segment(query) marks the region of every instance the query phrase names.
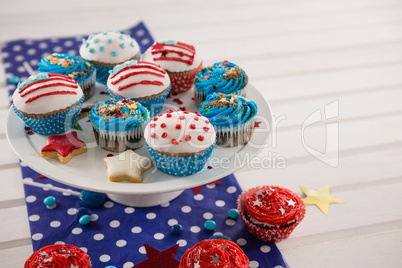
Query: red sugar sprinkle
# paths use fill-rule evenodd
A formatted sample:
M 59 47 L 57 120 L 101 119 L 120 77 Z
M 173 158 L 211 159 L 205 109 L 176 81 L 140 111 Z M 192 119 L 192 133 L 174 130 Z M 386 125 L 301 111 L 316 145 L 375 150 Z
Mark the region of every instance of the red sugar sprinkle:
M 179 118 L 180 120 L 184 120 L 185 118 L 185 116 L 180 116 Z
M 211 121 L 212 120 L 206 120 L 205 123 L 209 124 Z
M 165 122 L 164 124 L 163 122 L 160 126 L 161 128 L 165 128 L 166 126 Z
M 209 129 L 211 129 L 207 127 L 203 127 L 203 130 L 206 132 L 208 132 Z
M 176 124 L 175 128 L 176 126 L 176 129 L 181 129 L 181 124 Z
M 155 117 L 154 116 L 153 121 L 157 121 L 158 119 L 159 118 Z
M 204 141 L 204 136 L 200 135 L 198 137 L 199 142 L 200 141 Z
M 163 115 L 162 114 L 158 114 L 159 117 Z
M 171 109 L 170 108 L 167 112 L 167 113 L 171 113 L 175 111 Z
M 107 154 L 107 157 L 111 157 L 115 155 L 112 154 Z
M 155 123 L 151 123 L 150 126 L 150 128 L 153 128 L 157 125 Z
M 171 142 L 173 144 L 179 144 L 179 143 L 176 139 L 172 139 Z
M 28 131 L 27 134 L 29 135 L 33 135 L 35 133 L 32 131 Z
M 187 110 L 186 110 L 182 112 L 186 113 L 184 114 L 189 114 L 191 112 Z
M 199 116 L 201 116 L 201 114 L 199 112 L 195 113 Z
M 167 114 L 166 115 L 167 118 L 169 118 L 173 116 L 169 113 Z
M 198 121 L 200 119 L 196 116 L 194 116 L 194 120 Z
M 161 137 L 164 138 L 168 137 L 167 136 L 167 133 L 165 132 L 163 133 L 162 133 Z
M 192 129 L 196 129 L 196 125 L 194 124 L 190 124 L 190 128 Z
M 191 140 L 191 136 L 187 134 L 186 136 L 185 134 L 185 139 L 186 141 L 190 141 Z
M 156 134 L 155 133 L 151 133 L 150 136 L 151 138 L 155 138 L 156 136 Z
M 123 115 L 120 113 L 116 113 L 115 116 L 117 118 L 119 118 Z

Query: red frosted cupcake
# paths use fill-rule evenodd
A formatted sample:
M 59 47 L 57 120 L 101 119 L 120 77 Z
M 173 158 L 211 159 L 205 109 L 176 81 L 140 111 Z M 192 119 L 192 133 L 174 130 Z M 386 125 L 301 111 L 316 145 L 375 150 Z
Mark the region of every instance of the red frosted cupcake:
M 36 252 L 31 255 L 29 259 L 25 263 L 24 268 L 36 268 L 40 267 L 55 268 L 69 268 L 73 267 L 88 268 L 92 267 L 89 256 L 82 250 L 77 247 L 72 245 L 63 244 L 58 244 L 56 245 L 51 245 L 44 247 L 40 249 Z
M 200 242 L 191 248 L 187 250 L 181 258 L 179 268 L 206 268 L 210 267 L 219 268 L 249 268 L 249 260 L 247 257 L 237 244 L 231 241 L 223 239 L 208 239 Z
M 250 233 L 259 239 L 271 242 L 278 242 L 288 237 L 294 229 L 301 221 L 304 217 L 306 209 L 302 200 L 294 193 L 287 189 L 276 186 L 261 186 L 244 191 L 238 198 L 238 209 L 245 224 Z

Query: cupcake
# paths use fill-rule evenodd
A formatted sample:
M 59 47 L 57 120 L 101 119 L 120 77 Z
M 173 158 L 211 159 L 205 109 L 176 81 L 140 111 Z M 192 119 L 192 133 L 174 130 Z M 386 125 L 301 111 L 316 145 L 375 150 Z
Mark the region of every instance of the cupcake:
M 195 90 L 194 88 L 195 100 L 197 107 L 200 103 L 204 101 L 209 94 L 216 93 L 233 94 L 242 96 L 246 96 L 246 86 L 248 82 L 248 77 L 245 72 L 245 71 L 235 64 L 227 61 L 224 61 L 213 64 L 211 67 L 203 68 L 195 77 L 194 82 Z
M 80 57 L 74 55 L 53 53 L 41 59 L 38 66 L 39 66 L 38 71 L 48 73 L 56 73 L 65 75 L 70 77 L 77 81 L 83 92 L 86 100 L 93 96 L 95 91 L 95 84 L 96 72 L 94 66 L 90 63 Z
M 149 110 L 152 116 L 158 114 L 161 110 L 171 87 L 169 77 L 166 71 L 160 68 L 159 66 L 149 62 L 131 60 L 115 67 L 110 73 L 107 84 L 107 90 L 112 99 L 116 100 L 124 98 L 140 102 L 144 106 Z
M 182 257 L 180 261 L 179 268 L 209 267 L 220 268 L 228 267 L 229 268 L 249 268 L 249 259 L 236 243 L 227 240 L 221 239 L 207 239 L 198 243 L 194 246 L 186 251 Z
M 303 201 L 294 193 L 287 189 L 276 186 L 261 186 L 244 191 L 238 198 L 238 209 L 243 220 L 249 232 L 259 239 L 270 242 L 278 242 L 288 237 L 294 229 L 303 220 L 306 210 Z
M 117 65 L 132 59 L 139 59 L 140 55 L 141 55 L 138 43 L 130 36 L 117 31 L 111 32 L 104 31 L 104 32 L 95 35 L 91 34 L 87 39 L 82 40 L 83 43 L 79 51 L 81 57 L 91 62 L 95 67 L 97 72 L 96 75 L 96 81 L 103 84 L 106 84 L 110 69 L 111 70 Z
M 200 114 L 204 116 L 210 120 L 212 125 L 215 127 L 217 134 L 217 145 L 228 147 L 243 145 L 247 144 L 251 138 L 254 127 L 254 118 L 258 111 L 256 103 L 252 101 L 236 95 L 230 94 L 214 93 L 207 96 L 207 98 L 201 105 L 199 109 Z
M 40 73 L 30 77 L 26 81 L 19 83 L 13 95 L 13 108 L 17 115 L 36 133 L 46 135 L 60 134 L 69 130 L 76 123 L 84 97 L 83 93 L 78 83 L 68 76 L 50 73 Z
M 202 69 L 202 61 L 194 46 L 181 42 L 170 40 L 168 41 L 160 41 L 156 42 L 144 52 L 142 59 L 145 61 L 156 63 L 169 74 L 172 86 L 171 93 L 177 93 L 184 92 L 192 88 L 194 76 Z
M 149 113 L 147 109 L 137 102 L 123 99 L 118 101 L 108 100 L 98 104 L 93 108 L 91 109 L 90 118 L 97 143 L 103 149 L 114 152 L 120 152 L 129 149 L 133 149 L 141 147 L 144 143 L 143 136 L 144 128 L 149 120 Z
M 164 114 L 160 114 L 152 119 L 145 129 L 144 135 L 149 152 L 150 151 L 152 159 L 156 167 L 167 174 L 178 176 L 186 176 L 194 174 L 202 170 L 211 155 L 213 148 L 215 144 L 216 136 L 214 128 L 207 119 L 199 114 L 195 114 L 188 111 L 176 110 L 178 111 L 169 110 Z
M 33 253 L 25 263 L 24 268 L 52 267 L 57 268 L 68 268 L 72 267 L 87 268 L 92 268 L 90 257 L 84 251 L 75 246 L 66 244 L 57 244 L 53 245 L 46 246 Z

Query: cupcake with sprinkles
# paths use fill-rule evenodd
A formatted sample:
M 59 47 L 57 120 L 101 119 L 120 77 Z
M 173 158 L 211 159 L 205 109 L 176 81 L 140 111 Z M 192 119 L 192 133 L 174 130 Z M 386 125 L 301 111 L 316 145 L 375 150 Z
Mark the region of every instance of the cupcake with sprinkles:
M 178 93 L 187 91 L 192 87 L 194 76 L 202 69 L 202 60 L 194 46 L 186 43 L 172 40 L 165 41 L 160 41 L 156 42 L 144 52 L 142 60 L 155 63 L 161 66 L 161 68 L 168 72 L 171 80 L 172 87 L 171 92 L 174 93 Z
M 200 114 L 204 116 L 210 120 L 212 125 L 215 127 L 217 134 L 217 145 L 225 147 L 230 147 L 244 145 L 251 139 L 254 127 L 254 118 L 257 113 L 258 109 L 255 102 L 233 94 L 212 93 L 201 105 L 199 109 Z
M 215 130 L 208 119 L 202 116 L 198 112 L 197 114 L 186 111 L 177 110 L 177 111 L 170 110 L 163 114 L 160 114 L 152 119 L 145 129 L 144 136 L 154 164 L 161 171 L 174 176 L 188 176 L 196 173 L 202 170 L 212 153 L 216 139 L 216 135 Z
M 30 77 L 26 81 L 19 83 L 13 95 L 13 108 L 16 114 L 29 126 L 31 130 L 38 134 L 49 135 L 60 134 L 69 130 L 76 122 L 84 99 L 84 95 L 78 83 L 70 77 L 61 74 L 47 73 L 40 73 Z
M 90 259 L 87 253 L 75 246 L 66 244 L 58 244 L 56 245 L 52 245 L 46 246 L 33 253 L 25 263 L 24 268 L 36 268 L 40 267 L 65 268 L 77 267 L 82 268 L 91 268 L 92 266 Z
M 85 60 L 80 57 L 74 55 L 53 53 L 41 59 L 38 66 L 39 66 L 38 71 L 48 73 L 56 73 L 65 75 L 70 77 L 76 81 L 84 92 L 85 98 L 86 100 L 93 96 L 95 91 L 96 70 L 93 65 L 89 62 Z
M 304 217 L 306 210 L 303 201 L 294 193 L 288 189 L 276 186 L 262 186 L 260 187 L 256 187 L 243 192 L 238 198 L 238 209 L 243 220 L 249 232 L 259 239 L 271 242 L 278 242 L 288 237 Z
M 200 72 L 196 74 L 194 81 L 194 87 L 195 101 L 197 106 L 206 99 L 209 94 L 216 93 L 233 94 L 241 96 L 246 96 L 246 88 L 248 81 L 248 77 L 244 70 L 235 64 L 227 61 L 221 61 L 223 62 L 218 62 L 209 67 L 203 68 Z
M 96 81 L 103 84 L 106 84 L 109 75 L 109 71 L 113 69 L 117 65 L 121 64 L 132 59 L 139 59 L 141 55 L 140 49 L 138 43 L 129 35 L 123 34 L 117 31 L 111 32 L 105 31 L 96 35 L 92 34 L 86 39 L 83 39 L 79 52 L 82 58 L 91 62 L 95 67 L 97 72 L 96 75 Z
M 96 140 L 100 147 L 106 150 L 114 152 L 121 152 L 130 149 L 140 148 L 144 142 L 143 136 L 144 128 L 149 121 L 149 111 L 138 102 L 123 99 L 118 101 L 108 100 L 98 104 L 91 110 L 90 117 Z
M 160 113 L 167 96 L 170 91 L 171 87 L 170 79 L 167 73 L 157 65 L 153 63 L 135 60 L 131 60 L 115 67 L 110 73 L 107 84 L 107 90 L 112 99 L 116 100 L 124 98 L 133 100 L 139 102 L 149 110 L 152 116 Z

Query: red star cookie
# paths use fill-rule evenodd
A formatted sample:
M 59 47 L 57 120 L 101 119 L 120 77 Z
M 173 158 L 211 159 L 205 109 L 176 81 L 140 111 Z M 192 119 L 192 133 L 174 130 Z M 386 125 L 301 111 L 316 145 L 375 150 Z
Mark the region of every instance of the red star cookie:
M 47 137 L 47 145 L 43 147 L 40 153 L 42 157 L 49 157 L 58 159 L 62 164 L 64 164 L 71 160 L 72 157 L 76 155 L 81 154 L 87 151 L 86 143 L 77 138 L 77 133 L 74 131 L 69 133 L 61 135 L 52 135 Z

